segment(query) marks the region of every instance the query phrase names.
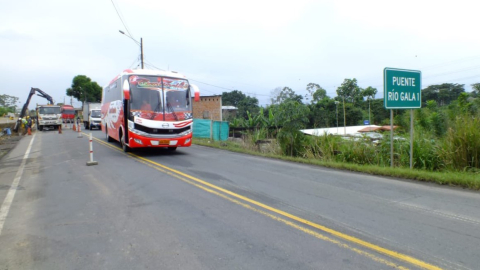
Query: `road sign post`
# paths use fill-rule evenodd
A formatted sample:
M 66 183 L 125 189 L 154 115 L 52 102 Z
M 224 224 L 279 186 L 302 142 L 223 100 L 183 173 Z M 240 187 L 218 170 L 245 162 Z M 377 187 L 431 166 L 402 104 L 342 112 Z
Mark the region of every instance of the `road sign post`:
M 390 68 L 384 68 L 384 105 L 386 109 L 391 109 L 391 167 L 393 167 L 394 160 L 393 159 L 393 109 L 410 109 L 421 108 L 421 71 Z M 411 112 L 410 145 L 410 168 L 413 168 L 413 111 Z

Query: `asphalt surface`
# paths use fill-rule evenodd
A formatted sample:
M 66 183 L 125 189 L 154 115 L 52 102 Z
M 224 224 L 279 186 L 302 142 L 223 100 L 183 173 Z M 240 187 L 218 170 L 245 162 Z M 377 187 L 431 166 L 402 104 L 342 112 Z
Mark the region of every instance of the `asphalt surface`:
M 199 146 L 180 148 L 175 152 L 153 149 L 135 151 L 133 155 L 122 153 L 119 143 L 107 143 L 101 131 L 93 130 L 92 134 L 100 139 L 93 140 L 95 166 L 85 166 L 89 159 L 88 138 L 70 130 L 61 135 L 54 131 L 36 132 L 34 136 L 23 137 L 15 147 L 0 160 L 0 231 L 0 269 L 391 269 L 478 269 L 480 236 L 480 193 L 434 185 L 335 170 L 256 157 Z M 13 193 L 13 199 L 3 220 L 2 216 Z M 32 140 L 30 151 L 25 155 Z

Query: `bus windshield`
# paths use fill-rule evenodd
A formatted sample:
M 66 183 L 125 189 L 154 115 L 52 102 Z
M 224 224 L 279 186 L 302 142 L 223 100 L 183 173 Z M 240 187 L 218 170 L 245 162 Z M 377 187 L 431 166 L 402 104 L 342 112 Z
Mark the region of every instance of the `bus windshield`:
M 159 112 L 163 110 L 162 101 L 162 86 L 161 77 L 153 76 L 130 76 L 129 80 L 130 84 L 130 109 L 133 111 L 154 111 Z
M 169 78 L 154 76 L 131 75 L 129 78 L 130 88 L 130 110 L 133 112 L 138 112 L 141 114 L 147 112 L 155 113 L 156 115 L 160 113 L 174 113 L 179 111 L 190 112 L 191 108 L 188 81 L 183 79 Z
M 189 101 L 186 97 L 186 92 L 182 91 L 167 91 L 166 94 L 166 98 L 167 112 L 170 111 L 183 111 L 188 110 L 189 106 Z

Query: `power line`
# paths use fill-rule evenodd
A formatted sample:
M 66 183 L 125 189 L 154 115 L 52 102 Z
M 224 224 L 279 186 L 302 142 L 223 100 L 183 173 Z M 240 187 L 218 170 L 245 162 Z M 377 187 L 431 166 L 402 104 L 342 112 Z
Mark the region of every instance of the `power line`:
M 166 70 L 157 67 L 147 60 L 145 58 L 144 61 L 146 63 L 148 63 L 148 65 L 156 69 L 164 71 Z
M 427 85 L 433 85 L 441 83 L 446 83 L 447 80 L 448 83 L 448 81 L 452 82 L 453 81 L 461 81 L 470 79 L 477 78 L 480 80 L 480 75 L 476 75 L 472 76 L 457 78 L 452 78 L 454 79 L 445 80 L 441 82 L 433 83 Z
M 126 30 L 129 35 L 133 38 L 133 36 L 130 32 L 129 29 L 123 19 L 113 1 L 114 0 L 111 0 L 113 6 L 118 16 Z
M 480 68 L 480 66 L 472 66 L 474 67 L 470 67 L 462 69 L 449 72 L 441 73 L 428 76 L 424 77 L 425 78 L 429 78 L 441 76 L 448 75 L 461 72 L 469 71 L 474 70 Z
M 229 90 L 233 91 L 235 89 L 232 89 L 224 87 L 211 84 L 203 82 L 196 80 L 190 78 L 189 80 L 193 81 L 207 85 L 222 89 Z
M 139 59 L 135 59 L 129 67 L 130 68 L 132 68 L 138 60 Z
M 467 60 L 477 59 L 480 58 L 480 56 L 471 56 L 473 57 L 468 57 L 455 60 L 445 62 L 433 65 L 427 66 L 420 69 L 424 70 L 427 69 L 431 69 L 439 67 L 442 67 L 447 65 L 456 64 L 457 62 L 461 62 Z

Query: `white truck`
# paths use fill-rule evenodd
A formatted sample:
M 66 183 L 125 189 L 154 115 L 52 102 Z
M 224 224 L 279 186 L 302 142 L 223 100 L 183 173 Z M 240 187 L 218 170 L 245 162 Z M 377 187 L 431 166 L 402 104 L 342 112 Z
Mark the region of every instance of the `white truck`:
M 62 120 L 61 109 L 59 105 L 37 105 L 36 109 L 37 117 L 37 122 L 38 130 L 41 131 L 44 129 L 58 129 L 62 124 Z
M 89 102 L 84 104 L 83 109 L 83 121 L 85 129 L 89 129 L 96 128 L 100 129 L 101 119 L 101 104 L 99 103 L 91 103 Z

